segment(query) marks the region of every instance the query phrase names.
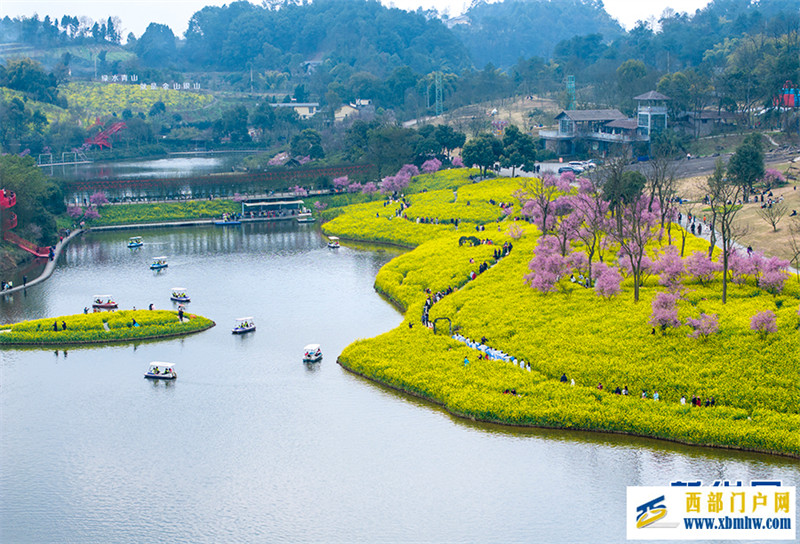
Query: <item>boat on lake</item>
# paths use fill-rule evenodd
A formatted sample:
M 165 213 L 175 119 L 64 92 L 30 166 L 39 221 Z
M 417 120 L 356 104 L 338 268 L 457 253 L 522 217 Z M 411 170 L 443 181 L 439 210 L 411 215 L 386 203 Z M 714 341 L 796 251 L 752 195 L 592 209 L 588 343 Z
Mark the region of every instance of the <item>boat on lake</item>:
M 328 244 L 327 244 L 329 248 L 338 249 L 340 246 L 339 242 L 339 238 L 335 236 L 329 236 L 328 239 L 329 239 Z
M 233 215 L 223 214 L 222 219 L 214 221 L 215 226 L 232 226 L 241 225 L 240 221 L 235 219 Z
M 232 330 L 232 334 L 242 334 L 255 331 L 256 327 L 253 317 L 244 317 L 236 319 L 236 324 Z
M 299 213 L 296 218 L 297 222 L 300 223 L 311 223 L 315 222 L 315 218 L 313 216 L 311 212 L 304 212 L 306 211 Z
M 143 377 L 150 379 L 169 380 L 173 380 L 177 378 L 177 375 L 174 369 L 175 364 L 164 362 L 155 361 L 150 363 L 148 370 Z
M 109 309 L 113 309 L 118 307 L 118 305 L 113 299 L 112 295 L 93 295 L 93 308 Z
M 181 287 L 173 287 L 171 291 L 171 295 L 170 299 L 177 302 L 186 303 L 190 302 L 190 299 L 185 288 Z
M 316 362 L 322 360 L 322 354 L 321 349 L 319 344 L 309 344 L 304 347 L 303 362 Z
M 130 238 L 127 244 L 128 249 L 129 248 L 135 248 L 143 246 L 143 240 L 141 236 L 135 236 Z
M 150 269 L 155 270 L 166 268 L 168 265 L 166 256 L 160 256 L 158 257 L 154 257 L 151 266 L 150 264 Z

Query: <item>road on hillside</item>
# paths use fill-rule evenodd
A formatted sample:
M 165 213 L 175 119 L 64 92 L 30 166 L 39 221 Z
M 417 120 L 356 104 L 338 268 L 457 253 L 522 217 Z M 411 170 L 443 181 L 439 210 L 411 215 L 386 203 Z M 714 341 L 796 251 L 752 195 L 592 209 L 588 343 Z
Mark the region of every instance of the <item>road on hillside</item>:
M 689 159 L 684 158 L 674 161 L 677 178 L 684 178 L 709 175 L 714 171 L 716 161 L 721 158 L 725 164 L 730 158 L 731 154 L 727 153 Z M 772 152 L 765 153 L 765 164 L 771 164 L 784 163 L 800 158 L 800 148 L 783 148 Z M 564 163 L 546 162 L 548 163 L 537 163 L 540 169 L 540 173 L 547 172 L 557 174 L 559 168 L 568 164 Z M 647 162 L 637 162 L 630 167 L 641 171 L 647 169 Z M 516 169 L 516 177 L 531 177 L 535 174 Z M 499 173 L 504 176 L 511 176 L 511 168 L 500 168 Z

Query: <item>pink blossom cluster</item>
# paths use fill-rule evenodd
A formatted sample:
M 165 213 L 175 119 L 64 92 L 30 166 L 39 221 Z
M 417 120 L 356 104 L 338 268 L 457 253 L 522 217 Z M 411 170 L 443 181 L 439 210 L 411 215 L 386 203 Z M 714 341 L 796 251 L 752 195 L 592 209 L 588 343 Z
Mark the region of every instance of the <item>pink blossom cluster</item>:
M 607 299 L 619 294 L 621 291 L 620 285 L 622 280 L 622 277 L 617 267 L 610 267 L 606 264 L 602 262 L 595 264 L 593 274 L 595 278 L 595 283 L 594 288 L 597 295 Z
M 84 214 L 82 207 L 75 205 L 70 205 L 67 209 L 67 213 L 70 217 L 74 218 L 78 218 Z
M 308 191 L 304 188 L 298 185 L 295 186 L 290 189 L 294 193 L 298 196 L 306 196 L 308 195 Z
M 100 218 L 100 215 L 97 209 L 92 207 L 88 207 L 90 208 L 87 208 L 84 214 L 84 219 L 96 219 Z
M 338 189 L 342 189 L 348 186 L 349 184 L 349 178 L 346 174 L 345 176 L 338 177 L 333 179 L 332 182 L 334 186 L 334 188 Z
M 665 248 L 664 252 L 653 264 L 653 268 L 654 272 L 659 274 L 659 284 L 665 286 L 671 291 L 676 291 L 680 289 L 681 285 L 681 279 L 684 272 L 684 262 L 675 246 L 670 245 Z
M 718 314 L 709 315 L 704 313 L 701 313 L 698 319 L 690 318 L 686 318 L 686 324 L 690 326 L 693 330 L 689 337 L 707 339 L 711 334 L 715 334 L 719 332 Z
M 109 202 L 104 192 L 94 192 L 89 198 L 90 203 L 96 206 L 106 204 Z
M 312 160 L 310 157 L 311 156 L 304 156 L 302 157 L 297 157 L 296 159 L 299 164 L 302 165 L 306 164 Z
M 437 172 L 440 168 L 441 170 L 442 162 L 435 158 L 433 158 L 428 160 L 423 163 L 421 168 L 422 172 L 427 173 L 432 173 Z
M 770 310 L 765 310 L 767 311 L 760 312 L 752 316 L 750 328 L 758 333 L 764 339 L 768 334 L 777 332 L 776 315 Z
M 766 168 L 765 172 L 762 180 L 765 184 L 770 185 L 777 183 L 786 183 L 786 178 L 781 172 L 776 169 L 772 168 Z
M 652 304 L 652 313 L 649 323 L 655 327 L 660 327 L 664 335 L 668 327 L 676 327 L 681 326 L 677 316 L 677 309 L 675 305 L 679 297 L 678 293 L 658 292 L 654 298 Z
M 451 160 L 451 164 L 455 167 L 460 168 L 464 167 L 464 164 L 462 159 L 460 156 L 456 156 Z
M 287 152 L 283 152 L 276 154 L 273 158 L 268 161 L 268 165 L 273 166 L 281 166 L 285 164 L 289 161 L 289 156 Z
M 688 275 L 703 285 L 712 282 L 717 272 L 721 271 L 722 266 L 718 263 L 709 258 L 707 254 L 701 251 L 695 251 L 690 256 L 685 259 L 685 268 Z
M 314 205 L 314 207 L 317 211 L 321 211 L 327 208 L 328 204 L 320 201 L 315 201 L 313 205 Z
M 378 186 L 373 182 L 368 182 L 363 186 L 362 191 L 362 193 L 367 194 L 372 194 L 378 191 Z
M 353 182 L 347 186 L 347 191 L 351 193 L 355 193 L 362 192 L 363 186 L 361 183 L 357 182 Z
M 524 276 L 525 280 L 529 283 L 531 287 L 544 293 L 555 291 L 557 283 L 568 270 L 569 266 L 568 260 L 560 253 L 557 242 L 554 238 L 547 237 L 540 239 L 534 257 L 529 264 L 530 273 Z
M 409 184 L 413 176 L 419 175 L 419 169 L 414 165 L 410 164 L 406 164 L 393 176 L 388 176 L 383 179 L 380 184 L 380 190 L 385 193 L 402 192 Z

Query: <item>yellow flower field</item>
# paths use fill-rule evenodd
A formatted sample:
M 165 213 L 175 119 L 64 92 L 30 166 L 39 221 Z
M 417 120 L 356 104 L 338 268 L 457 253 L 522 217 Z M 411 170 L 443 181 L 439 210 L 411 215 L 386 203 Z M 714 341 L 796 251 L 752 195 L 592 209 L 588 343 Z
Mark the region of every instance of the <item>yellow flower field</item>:
M 662 334 L 648 323 L 654 294 L 664 290 L 652 275 L 643 284 L 640 303 L 633 303 L 631 279 L 624 279 L 621 294 L 606 301 L 593 291 L 564 280 L 558 293 L 541 294 L 523 281 L 538 238 L 537 229 L 519 221 L 525 233 L 514 241 L 506 235 L 510 221 L 475 215 L 472 219 L 487 223 L 486 230 L 476 234 L 473 224 L 462 223 L 458 231 L 438 225 L 375 217 L 393 211 L 374 203 L 352 207 L 324 226 L 326 232 L 353 239 L 397 242 L 417 248 L 385 265 L 376 278 L 376 288 L 407 309 L 405 324 L 378 337 L 359 341 L 347 347 L 339 359 L 344 367 L 377 381 L 442 404 L 453 413 L 475 419 L 512 424 L 622 432 L 699 444 L 724 446 L 800 456 L 800 335 L 798 331 L 800 287 L 795 276 L 787 280 L 783 293 L 773 297 L 752 284 L 729 285 L 728 304 L 721 304 L 720 279 L 705 287 L 688 281 L 677 305 L 679 319 L 697 318 L 701 312 L 719 315 L 719 333 L 704 340 L 688 337 L 691 330 L 686 324 Z M 485 335 L 487 344 L 516 358 L 514 363 L 479 358 L 480 352 L 422 325 L 421 316 L 427 288 L 435 292 L 451 286 L 457 289 L 430 308 L 429 318 L 448 317 L 461 334 L 476 341 Z M 516 180 L 491 180 L 458 188 L 458 202 L 469 194 L 470 208 L 484 209 L 490 200 L 511 202 Z M 410 195 L 408 212 L 425 207 L 429 215 L 450 213 L 454 192 L 450 189 Z M 771 309 L 777 316 L 778 332 L 761 339 L 749 326 L 752 314 Z M 472 281 L 465 281 L 473 265 L 491 260 L 493 250 L 507 240 L 514 244 L 513 252 Z M 460 235 L 492 239 L 496 245 L 458 246 Z M 688 402 L 692 395 L 715 399 L 716 407 L 691 407 Z M 690 236 L 685 253 L 708 249 L 705 241 Z M 628 386 L 630 396 L 613 395 L 614 388 Z M 563 372 L 577 383 L 574 387 L 558 381 Z M 657 390 L 661 400 L 651 400 Z M 503 393 L 514 388 L 516 395 Z M 688 404 L 679 403 L 684 394 Z

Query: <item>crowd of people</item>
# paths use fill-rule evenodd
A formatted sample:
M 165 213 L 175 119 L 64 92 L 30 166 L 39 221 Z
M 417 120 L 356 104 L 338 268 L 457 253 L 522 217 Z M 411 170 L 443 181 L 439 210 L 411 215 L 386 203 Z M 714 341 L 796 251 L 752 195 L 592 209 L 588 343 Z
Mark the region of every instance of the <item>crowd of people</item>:
M 715 397 L 707 397 L 704 402 L 701 397 L 693 395 L 690 402 L 691 406 L 696 406 L 715 407 Z M 646 389 L 642 389 L 640 396 L 641 400 L 651 398 L 655 401 L 661 400 L 660 394 L 657 390 L 653 391 L 652 396 Z M 627 384 L 621 388 L 618 386 L 611 392 L 616 395 L 627 396 L 630 394 Z M 570 382 L 571 386 L 575 386 L 575 380 L 567 377 L 566 373 L 562 373 L 560 380 L 561 383 L 565 383 Z M 600 391 L 606 390 L 601 382 L 598 382 L 596 389 Z M 686 396 L 682 395 L 679 401 L 681 405 L 686 405 Z

